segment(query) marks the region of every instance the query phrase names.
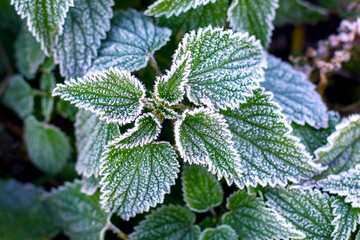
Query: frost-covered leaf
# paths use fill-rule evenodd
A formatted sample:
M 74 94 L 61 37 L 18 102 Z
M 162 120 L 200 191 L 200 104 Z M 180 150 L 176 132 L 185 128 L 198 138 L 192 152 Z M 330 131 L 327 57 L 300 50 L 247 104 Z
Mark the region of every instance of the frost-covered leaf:
M 310 161 L 311 157 L 305 150 L 303 145 L 298 142 L 300 140 L 290 135 L 291 128 L 287 123 L 285 117 L 281 114 L 279 106 L 272 101 L 272 95 L 260 88 L 254 91 L 254 96 L 248 97 L 246 103 L 240 104 L 236 110 L 231 110 L 221 111 L 229 125 L 229 129 L 233 135 L 234 145 L 240 156 L 240 163 L 245 171 L 238 184 L 241 189 L 245 186 L 255 186 L 260 183 L 263 186 L 269 184 L 273 186 L 277 184 L 286 185 L 288 181 L 298 182 L 301 179 L 307 179 L 313 176 L 317 169 L 314 164 Z
M 267 47 L 271 39 L 272 34 L 272 30 L 274 29 L 273 23 L 272 23 L 275 17 L 275 11 L 278 7 L 278 0 L 234 0 L 230 6 L 228 10 L 228 21 L 230 22 L 230 26 L 234 31 L 247 32 L 251 35 L 254 35 L 257 39 L 261 40 L 263 46 Z
M 269 54 L 267 56 L 268 67 L 265 71 L 265 80 L 261 85 L 267 90 L 273 92 L 274 96 L 274 101 L 278 103 L 282 108 L 282 112 L 291 120 L 301 125 L 307 123 L 311 126 L 317 128 L 328 128 L 328 121 L 327 108 L 320 95 L 315 89 L 316 87 L 308 78 L 304 73 L 296 70 L 289 64 Z
M 185 110 L 182 116 L 175 124 L 175 141 L 181 156 L 185 162 L 189 162 L 190 164 L 207 165 L 208 169 L 220 179 L 224 177 L 230 186 L 234 181 L 238 185 L 238 179 L 241 174 L 241 167 L 238 154 L 233 145 L 232 136 L 228 128 L 228 125 L 223 117 L 219 114 L 209 109 L 200 108 L 195 110 Z
M 139 225 L 135 227 L 135 231 L 130 236 L 130 240 L 151 240 L 155 239 L 160 240 L 198 240 L 200 233 L 200 228 L 196 225 L 194 225 L 196 216 L 191 211 L 184 207 L 178 206 L 166 206 L 160 208 L 153 212 L 149 215 L 147 215 L 145 220 L 141 221 Z
M 53 191 L 45 198 L 50 208 L 53 217 L 58 220 L 61 227 L 65 234 L 71 238 L 69 239 L 84 240 L 93 240 L 104 239 L 104 233 L 105 233 L 108 215 L 101 208 L 99 202 L 99 194 L 95 194 L 90 196 L 80 192 L 82 185 L 80 181 L 76 181 L 73 183 L 66 182 L 65 185 Z
M 208 228 L 204 230 L 201 234 L 199 239 L 202 240 L 238 240 L 238 236 L 235 231 L 234 229 L 227 225 L 221 225 L 216 228 Z
M 75 127 L 76 145 L 78 153 L 78 156 L 76 164 L 76 171 L 80 174 L 89 177 L 93 175 L 98 176 L 100 169 L 100 161 L 102 152 L 105 150 L 105 146 L 116 137 L 120 136 L 120 130 L 118 125 L 114 123 L 107 124 L 105 121 L 101 121 L 97 116 L 89 112 L 79 111 L 76 117 Z
M 121 71 L 117 68 L 110 68 L 108 71 L 96 72 L 83 78 L 78 78 L 77 81 L 73 79 L 65 81 L 65 84 L 58 84 L 53 92 L 53 96 L 60 95 L 62 99 L 69 101 L 78 107 L 96 114 L 101 120 L 105 120 L 108 122 L 117 122 L 120 124 L 125 124 L 134 121 L 141 112 L 144 104 L 140 101 L 145 97 L 145 91 L 144 87 L 138 79 L 127 72 Z
M 302 234 L 298 231 L 287 221 L 272 209 L 267 207 L 261 198 L 257 198 L 255 194 L 248 194 L 244 189 L 233 194 L 228 198 L 227 207 L 230 211 L 223 215 L 222 220 L 223 223 L 231 226 L 237 233 L 241 239 L 256 239 L 260 240 L 264 239 L 283 239 L 294 238 L 296 239 L 301 238 Z
M 63 30 L 63 25 L 68 11 L 70 6 L 73 6 L 73 0 L 44 0 L 40 1 L 28 0 L 11 0 L 11 4 L 14 5 L 17 12 L 22 18 L 27 18 L 27 23 L 29 30 L 37 40 L 37 41 L 41 43 L 41 47 L 44 51 L 47 56 L 51 55 L 53 50 L 57 43 L 58 36 L 62 34 Z
M 157 0 L 156 2 L 149 6 L 147 10 L 146 9 L 145 14 L 149 15 L 153 15 L 157 17 L 164 15 L 168 18 L 173 15 L 178 16 L 180 13 L 185 12 L 192 8 L 194 9 L 198 7 L 198 6 L 205 5 L 209 3 L 213 3 L 217 0 Z
M 279 188 L 269 189 L 266 194 L 267 200 L 268 198 L 267 204 L 295 226 L 296 229 L 304 233 L 307 239 L 318 240 L 325 240 L 332 239 L 331 235 L 334 230 L 334 226 L 330 224 L 334 218 L 332 214 L 332 210 L 331 205 L 334 200 L 327 193 L 322 193 L 316 189 L 314 190 L 310 189 L 306 190 L 294 189 L 285 189 L 277 187 Z
M 143 146 L 139 146 L 129 149 L 116 145 L 109 145 L 102 159 L 101 172 L 102 195 L 101 198 L 102 207 L 108 212 L 115 212 L 124 219 L 127 220 L 139 213 L 148 211 L 150 207 L 154 207 L 157 204 L 163 202 L 165 194 L 170 192 L 170 186 L 175 184 L 175 180 L 179 171 L 179 164 L 177 160 L 177 154 L 170 144 L 165 142 L 154 142 Z
M 59 231 L 50 215 L 48 213 L 47 209 L 42 200 L 43 191 L 30 184 L 22 184 L 14 180 L 6 181 L 0 180 L 0 238 L 4 240 L 24 240 L 51 239 L 56 236 Z
M 154 90 L 156 98 L 161 102 L 163 102 L 171 106 L 178 103 L 182 101 L 185 93 L 184 86 L 188 81 L 188 77 L 190 73 L 191 63 L 190 52 L 189 52 L 180 59 L 181 60 L 174 61 L 171 67 L 170 71 L 167 71 L 166 75 L 157 77 L 157 80 L 155 84 Z
M 89 177 L 84 177 L 82 180 L 82 186 L 80 190 L 83 193 L 87 195 L 93 195 L 97 190 L 99 186 L 99 180 L 93 175 Z
M 63 77 L 70 78 L 74 78 L 83 77 L 90 66 L 93 58 L 97 56 L 97 51 L 100 46 L 102 39 L 105 39 L 106 33 L 110 28 L 110 20 L 113 16 L 112 7 L 114 4 L 113 0 L 76 0 L 74 7 L 70 8 L 64 26 L 64 33 L 59 38 L 55 54 L 56 62 L 60 64 L 60 72 Z
M 69 141 L 66 135 L 58 128 L 52 125 L 51 125 L 37 121 L 32 115 L 25 120 L 25 136 L 24 136 L 27 147 L 27 150 L 32 161 L 38 168 L 45 172 L 49 174 L 55 174 L 61 171 L 69 157 L 70 157 L 71 149 Z
M 19 75 L 15 75 L 10 81 L 10 82 L 6 89 L 1 98 L 2 103 L 6 106 L 14 110 L 19 117 L 24 118 L 32 113 L 34 104 L 34 95 L 32 89 L 28 83 Z
M 182 176 L 182 188 L 185 202 L 186 202 L 188 207 L 194 211 L 199 212 L 203 212 L 208 211 L 209 207 L 213 207 L 217 206 L 221 204 L 223 199 L 223 192 L 222 188 L 220 184 L 215 177 L 202 166 L 194 165 L 185 166 Z
M 25 77 L 29 79 L 33 79 L 40 65 L 44 62 L 45 58 L 45 53 L 41 50 L 41 46 L 27 29 L 23 29 L 16 40 L 14 47 L 15 51 L 16 65 L 19 70 Z
M 341 123 L 336 126 L 336 131 L 331 134 L 328 138 L 328 144 L 320 148 L 315 152 L 316 158 L 316 162 L 328 167 L 323 173 L 323 175 L 336 174 L 353 168 L 360 163 L 360 115 L 354 115 L 342 120 Z
M 264 60 L 262 54 L 262 48 L 259 41 L 255 41 L 254 37 L 249 38 L 247 34 L 234 33 L 230 30 L 225 31 L 220 28 L 213 28 L 210 26 L 207 28 L 202 28 L 185 35 L 174 56 L 176 60 L 181 59 L 190 51 L 192 60 L 191 65 L 191 69 L 187 86 L 187 95 L 190 101 L 198 105 L 206 105 L 210 107 L 220 108 L 224 109 L 228 107 L 235 108 L 240 103 L 245 101 L 245 97 L 251 94 L 252 90 L 259 85 L 259 82 L 263 80 L 263 74 Z
M 90 71 L 107 69 L 111 67 L 114 67 L 131 72 L 144 68 L 152 55 L 169 41 L 171 34 L 171 30 L 164 28 L 155 26 L 151 18 L 147 17 L 141 13 L 134 10 L 125 11 L 120 11 L 115 13 L 111 23 L 111 28 L 107 40 L 103 42 L 99 51 L 99 56 L 94 62 Z
M 146 102 L 150 108 L 154 109 L 157 113 L 159 113 L 166 119 L 174 119 L 178 118 L 178 114 L 174 110 L 167 107 L 155 100 L 156 99 L 150 98 L 152 99 L 146 99 Z
M 55 86 L 56 82 L 55 77 L 52 72 L 44 72 L 41 77 L 40 80 L 40 88 L 47 93 L 47 95 L 41 97 L 41 105 L 42 113 L 45 118 L 46 122 L 50 119 L 54 104 L 54 99 L 51 95 L 51 93 Z

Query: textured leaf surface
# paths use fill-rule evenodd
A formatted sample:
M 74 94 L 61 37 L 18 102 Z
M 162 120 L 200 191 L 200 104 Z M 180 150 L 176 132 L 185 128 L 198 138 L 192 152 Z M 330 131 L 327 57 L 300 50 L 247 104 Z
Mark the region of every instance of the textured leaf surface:
M 175 111 L 174 110 L 167 107 L 160 103 L 154 99 L 153 98 L 149 99 L 150 98 L 146 99 L 147 106 L 153 109 L 158 113 L 159 113 L 166 119 L 175 119 L 179 117 L 179 114 Z
M 275 188 L 273 189 L 269 189 L 266 195 L 268 200 L 267 204 L 294 225 L 296 229 L 303 232 L 307 239 L 320 240 L 325 240 L 332 239 L 331 235 L 335 228 L 331 224 L 334 218 L 332 214 L 332 210 L 331 205 L 334 200 L 326 193 L 322 193 L 318 190 L 307 190 L 291 189 Z
M 46 121 L 49 121 L 53 110 L 54 104 L 54 99 L 51 95 L 52 90 L 56 87 L 55 86 L 56 82 L 54 74 L 51 72 L 44 72 L 41 77 L 40 80 L 40 88 L 47 93 L 46 96 L 42 96 L 41 99 L 41 106 L 42 114 L 45 118 Z
M 200 240 L 224 240 L 222 239 L 231 240 L 236 240 L 238 239 L 238 235 L 236 233 L 234 229 L 227 225 L 221 225 L 215 229 L 208 228 L 204 230 L 205 231 L 201 233 Z
M 275 17 L 275 11 L 278 6 L 278 0 L 234 0 L 231 4 L 228 11 L 228 20 L 230 23 L 230 27 L 235 31 L 247 32 L 251 35 L 254 35 L 257 39 L 261 40 L 263 46 L 268 46 L 272 35 L 272 31 L 274 28 L 273 23 L 272 23 Z
M 113 15 L 111 8 L 114 4 L 113 0 L 76 0 L 74 6 L 69 11 L 64 26 L 64 33 L 59 38 L 58 44 L 56 48 L 56 60 L 60 65 L 60 72 L 63 77 L 70 78 L 74 78 L 83 77 L 88 69 L 91 65 L 92 58 L 97 57 L 97 51 L 101 43 L 100 41 L 106 37 L 106 33 L 110 28 L 110 20 Z
M 254 195 L 248 195 L 246 191 L 242 190 L 235 193 L 228 198 L 227 207 L 230 211 L 223 215 L 222 222 L 232 227 L 237 233 L 241 239 L 276 239 L 301 238 L 302 234 L 298 231 L 287 221 L 276 212 L 266 206 L 262 199 L 258 198 Z
M 312 83 L 310 81 L 307 76 L 303 73 L 294 69 L 291 65 L 269 54 L 267 55 L 268 67 L 265 71 L 265 76 L 266 80 L 261 85 L 267 90 L 273 92 L 274 96 L 274 101 L 278 103 L 282 108 L 282 112 L 291 120 L 301 125 L 307 123 L 311 126 L 317 128 L 328 128 L 328 121 L 327 108 L 325 104 L 322 100 L 320 94 L 315 91 L 316 86 Z
M 273 186 L 277 184 L 286 185 L 287 181 L 297 182 L 301 179 L 306 179 L 312 177 L 316 170 L 315 165 L 310 160 L 309 154 L 305 152 L 303 145 L 298 142 L 300 140 L 290 135 L 291 128 L 287 123 L 285 117 L 281 114 L 279 106 L 273 102 L 271 94 L 263 91 L 263 89 L 256 89 L 253 97 L 248 97 L 247 103 L 240 104 L 238 109 L 234 110 L 221 111 L 229 125 L 229 129 L 233 135 L 234 145 L 240 156 L 240 163 L 245 171 L 244 175 L 239 180 L 239 184 L 240 188 L 247 186 L 265 185 L 269 184 Z
M 144 87 L 138 79 L 127 72 L 121 71 L 117 68 L 111 68 L 108 71 L 96 72 L 76 81 L 73 79 L 64 82 L 66 84 L 58 84 L 53 92 L 53 96 L 60 95 L 62 99 L 69 101 L 78 107 L 94 113 L 102 120 L 106 120 L 108 122 L 117 122 L 120 124 L 124 124 L 132 122 L 141 112 L 143 105 L 141 101 L 145 95 L 145 91 Z
M 124 219 L 127 220 L 135 215 L 149 210 L 150 207 L 154 207 L 158 203 L 163 203 L 164 195 L 170 192 L 170 186 L 175 184 L 175 180 L 179 171 L 179 165 L 176 153 L 170 144 L 163 142 L 159 142 L 135 147 L 130 149 L 122 148 L 117 145 L 109 145 L 102 160 L 101 173 L 102 194 L 101 198 L 102 207 L 108 212 L 115 212 Z
M 195 165 L 191 165 L 185 167 L 183 171 L 182 180 L 182 187 L 185 201 L 188 207 L 194 211 L 199 212 L 203 212 L 208 211 L 209 207 L 213 207 L 217 206 L 221 204 L 223 199 L 223 192 L 222 188 L 220 184 L 214 176 L 203 167 Z
M 99 57 L 94 62 L 91 71 L 107 69 L 111 67 L 116 67 L 131 72 L 144 68 L 152 55 L 169 41 L 171 34 L 171 30 L 155 26 L 151 18 L 145 16 L 141 13 L 134 10 L 125 11 L 118 11 L 114 16 L 111 23 L 111 28 L 107 40 L 103 42 L 99 51 Z
M 183 113 L 182 118 L 177 121 L 175 125 L 175 141 L 181 156 L 185 162 L 189 162 L 190 164 L 207 165 L 209 169 L 212 173 L 217 175 L 219 179 L 224 177 L 230 186 L 234 180 L 236 184 L 238 184 L 237 180 L 241 174 L 240 172 L 241 166 L 239 163 L 239 156 L 234 148 L 234 144 L 231 138 L 231 134 L 228 129 L 228 125 L 223 117 L 209 109 L 200 108 L 192 111 L 187 110 Z
M 71 149 L 69 141 L 67 137 L 61 130 L 54 126 L 44 123 L 37 121 L 32 115 L 25 120 L 25 141 L 27 146 L 27 150 L 32 161 L 38 168 L 47 173 L 51 174 L 55 174 L 61 171 L 69 157 L 70 157 Z
M 131 234 L 130 239 L 135 240 L 151 240 L 155 239 L 160 240 L 197 240 L 200 234 L 200 229 L 198 226 L 194 225 L 195 221 L 195 214 L 186 208 L 178 206 L 167 206 L 159 209 L 153 212 L 147 216 L 145 220 L 141 221 L 139 225 L 135 227 L 135 231 Z
M 105 150 L 105 146 L 116 137 L 120 136 L 120 130 L 118 125 L 113 123 L 108 124 L 104 121 L 102 121 L 95 115 L 89 112 L 79 111 L 76 118 L 75 128 L 76 144 L 78 155 L 76 166 L 76 171 L 84 176 L 89 177 L 92 175 L 98 176 L 100 169 L 100 161 L 102 152 Z
M 97 190 L 99 186 L 99 180 L 93 175 L 89 177 L 84 177 L 82 180 L 82 186 L 80 190 L 83 193 L 87 195 L 93 195 Z
M 197 30 L 185 35 L 174 56 L 174 59 L 180 59 L 190 51 L 192 60 L 191 65 L 191 69 L 187 86 L 187 95 L 189 100 L 197 105 L 206 105 L 210 107 L 218 107 L 224 109 L 228 107 L 235 108 L 240 102 L 244 102 L 246 96 L 251 95 L 252 90 L 259 85 L 259 82 L 263 80 L 263 69 L 264 65 L 261 44 L 252 37 L 250 39 L 247 34 L 235 34 L 230 30 L 225 31 L 220 28 L 213 28 L 210 26 L 205 29 L 201 28 Z
M 63 30 L 63 25 L 68 11 L 70 6 L 73 6 L 73 0 L 41 0 L 43 1 L 35 0 L 11 0 L 11 4 L 14 5 L 17 12 L 22 18 L 27 18 L 27 24 L 29 29 L 32 33 L 34 37 L 36 37 L 37 41 L 41 43 L 41 47 L 44 51 L 47 56 L 51 56 L 53 49 L 57 43 L 58 36 L 62 34 Z

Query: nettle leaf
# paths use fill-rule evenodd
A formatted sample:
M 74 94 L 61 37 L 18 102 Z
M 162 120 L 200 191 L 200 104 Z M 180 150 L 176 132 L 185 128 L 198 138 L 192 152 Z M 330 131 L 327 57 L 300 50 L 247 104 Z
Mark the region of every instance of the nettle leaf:
M 328 144 L 320 148 L 315 152 L 316 158 L 315 160 L 316 162 L 328 167 L 323 173 L 324 176 L 331 174 L 337 174 L 345 170 L 345 171 L 355 167 L 356 165 L 360 163 L 360 115 L 353 115 L 348 118 L 342 120 L 340 124 L 336 126 L 336 131 L 331 134 L 328 138 Z
M 233 194 L 228 198 L 227 207 L 230 211 L 224 214 L 221 221 L 235 229 L 238 235 L 242 239 L 284 239 L 293 238 L 297 239 L 303 237 L 303 234 L 295 229 L 290 223 L 283 218 L 276 212 L 270 208 L 266 207 L 265 203 L 261 198 L 257 198 L 255 194 L 248 194 L 244 189 Z
M 303 145 L 299 143 L 299 139 L 290 135 L 291 128 L 286 121 L 286 118 L 281 114 L 279 106 L 272 101 L 272 94 L 260 88 L 254 91 L 254 96 L 247 98 L 247 102 L 242 104 L 235 110 L 231 110 L 221 111 L 229 125 L 229 129 L 233 136 L 234 145 L 240 156 L 240 163 L 245 171 L 244 175 L 238 179 L 238 185 L 241 189 L 245 186 L 252 186 L 256 188 L 257 184 L 274 186 L 277 184 L 286 185 L 288 181 L 297 182 L 302 179 L 306 179 L 311 178 L 318 169 L 316 165 L 310 161 L 311 157 L 305 150 Z
M 107 124 L 105 121 L 101 121 L 97 116 L 89 112 L 83 111 L 79 111 L 76 117 L 75 127 L 76 145 L 78 153 L 78 156 L 76 164 L 76 171 L 80 174 L 89 177 L 93 175 L 98 176 L 100 169 L 100 161 L 102 152 L 105 150 L 105 146 L 121 134 L 120 132 L 119 125 L 112 123 Z
M 22 18 L 27 18 L 27 24 L 29 29 L 37 41 L 41 43 L 41 47 L 44 51 L 47 56 L 51 55 L 53 50 L 57 43 L 58 36 L 62 34 L 63 30 L 63 25 L 68 11 L 70 7 L 74 5 L 73 0 L 45 0 L 41 1 L 27 0 L 11 0 L 11 5 L 14 5 L 17 12 Z
M 110 20 L 113 16 L 112 7 L 114 4 L 113 0 L 76 0 L 74 7 L 71 8 L 65 21 L 64 28 L 64 33 L 59 38 L 58 44 L 55 53 L 56 61 L 60 66 L 60 72 L 63 77 L 72 78 L 83 77 L 86 73 L 87 70 L 91 65 L 92 58 L 97 57 L 97 51 L 101 44 L 101 40 L 106 38 L 106 33 L 110 28 Z
M 42 200 L 42 198 L 44 191 L 30 184 L 22 184 L 14 180 L 6 181 L 0 180 L 0 233 L 1 239 L 8 240 L 31 239 L 51 239 L 57 235 L 60 230 L 55 226 L 54 221 L 48 213 L 47 209 Z
M 141 221 L 139 225 L 135 227 L 135 231 L 130 235 L 130 239 L 135 240 L 151 240 L 155 239 L 160 240 L 198 240 L 200 234 L 200 230 L 199 226 L 195 225 L 195 214 L 186 208 L 179 206 L 173 206 L 171 205 L 169 206 L 162 207 L 153 212 L 149 215 L 146 216 L 145 220 Z
M 54 218 L 58 220 L 61 227 L 66 235 L 70 237 L 70 239 L 89 240 L 104 239 L 104 235 L 107 228 L 106 227 L 108 215 L 101 208 L 99 202 L 99 195 L 95 194 L 90 196 L 80 192 L 82 186 L 81 181 L 76 181 L 73 183 L 66 182 L 64 186 L 52 191 L 46 198 L 46 199 Z
M 220 179 L 224 177 L 230 186 L 234 181 L 238 185 L 238 179 L 241 174 L 241 167 L 238 154 L 233 145 L 232 136 L 228 128 L 228 126 L 223 116 L 209 109 L 200 108 L 193 110 L 185 110 L 182 116 L 175 124 L 175 138 L 176 144 L 181 156 L 185 162 L 189 162 L 190 164 L 207 165 L 209 170 Z
M 194 9 L 198 7 L 198 6 L 205 5 L 209 3 L 213 3 L 217 0 L 174 0 L 176 1 L 170 0 L 157 0 L 156 2 L 149 6 L 147 10 L 146 9 L 145 14 L 149 15 L 153 15 L 157 17 L 164 15 L 168 18 L 173 15 L 174 15 L 178 16 L 180 13 L 185 12 L 192 8 Z
M 154 92 L 156 97 L 159 101 L 169 105 L 173 105 L 178 103 L 182 101 L 185 93 L 184 87 L 188 80 L 188 77 L 190 73 L 191 64 L 190 51 L 179 60 L 174 61 L 169 72 L 168 70 L 165 76 L 157 77 L 157 81 L 155 83 Z
M 282 107 L 282 111 L 290 120 L 302 125 L 306 123 L 315 128 L 328 128 L 328 121 L 327 108 L 320 95 L 315 89 L 316 87 L 304 73 L 296 70 L 289 64 L 269 54 L 267 55 L 268 67 L 265 71 L 265 76 L 266 80 L 261 85 L 267 90 L 273 92 L 274 96 L 274 101 L 278 103 Z
M 11 79 L 9 84 L 1 97 L 1 100 L 4 105 L 10 108 L 15 111 L 15 112 L 19 117 L 24 118 L 32 113 L 34 104 L 34 95 L 31 87 L 20 75 L 16 75 Z
M 63 99 L 69 101 L 78 107 L 96 114 L 101 120 L 105 120 L 109 123 L 112 122 L 116 122 L 123 125 L 134 121 L 141 112 L 143 108 L 142 100 L 145 98 L 145 88 L 138 79 L 127 72 L 121 71 L 117 68 L 111 68 L 108 70 L 93 73 L 83 78 L 79 78 L 77 81 L 73 79 L 65 81 L 65 84 L 58 84 L 53 92 L 53 96 L 59 95 Z
M 334 227 L 331 223 L 334 218 L 332 214 L 332 210 L 331 205 L 334 200 L 327 193 L 322 193 L 318 190 L 306 189 L 308 190 L 292 189 L 285 189 L 277 187 L 279 188 L 269 189 L 266 194 L 267 200 L 268 198 L 267 204 L 294 225 L 296 229 L 304 233 L 307 239 L 320 240 L 325 240 L 332 239 L 331 237 Z
M 87 195 L 93 195 L 97 190 L 100 185 L 99 184 L 99 180 L 93 175 L 89 177 L 83 177 L 82 182 L 82 186 L 80 190 L 82 194 L 83 193 Z
M 55 87 L 56 82 L 54 74 L 51 72 L 44 72 L 41 77 L 40 80 L 40 86 L 41 90 L 42 90 L 49 94 L 41 97 L 41 106 L 42 114 L 45 118 L 46 121 L 49 121 L 54 105 L 54 98 L 51 97 L 51 93 L 52 91 Z
M 199 239 L 202 240 L 219 240 L 223 239 L 230 240 L 238 240 L 238 236 L 236 233 L 236 231 L 229 226 L 227 225 L 221 225 L 216 228 L 208 228 L 204 230 L 201 234 Z
M 166 119 L 175 119 L 179 117 L 179 114 L 175 111 L 174 110 L 167 107 L 155 100 L 156 99 L 151 98 L 151 99 L 148 98 L 145 100 L 149 107 L 156 110 L 159 113 Z
M 30 79 L 34 78 L 40 65 L 44 62 L 45 58 L 45 53 L 41 50 L 41 46 L 32 35 L 28 30 L 23 28 L 16 40 L 14 47 L 15 51 L 16 65 L 21 74 L 23 74 L 26 78 Z
M 214 176 L 207 171 L 204 167 L 195 165 L 191 165 L 189 166 L 185 166 L 183 171 L 182 178 L 182 187 L 184 195 L 184 199 L 187 204 L 189 208 L 196 212 L 204 212 L 208 211 L 210 207 L 214 207 L 220 205 L 223 199 L 223 192 L 222 188 L 220 184 Z
M 175 180 L 179 171 L 179 165 L 176 152 L 170 144 L 166 142 L 154 142 L 143 146 L 137 146 L 129 149 L 120 147 L 122 145 L 109 145 L 102 160 L 101 171 L 101 182 L 102 186 L 101 191 L 102 192 L 101 201 L 102 207 L 108 212 L 115 212 L 124 219 L 127 220 L 139 213 L 148 211 L 150 207 L 154 207 L 158 203 L 162 203 L 164 199 L 164 195 L 170 192 L 170 186 L 175 184 Z
M 233 0 L 228 10 L 228 19 L 230 26 L 234 31 L 247 32 L 251 35 L 254 35 L 257 39 L 261 40 L 263 46 L 267 47 L 271 39 L 272 34 L 272 30 L 274 29 L 273 23 L 272 23 L 275 17 L 275 11 L 278 7 L 278 0 Z
M 253 37 L 248 38 L 248 34 L 233 33 L 230 29 L 225 31 L 220 28 L 212 28 L 210 25 L 208 28 L 195 31 L 185 35 L 174 56 L 174 59 L 182 59 L 190 50 L 192 59 L 191 66 L 191 71 L 188 78 L 187 89 L 187 95 L 189 100 L 197 105 L 205 105 L 211 107 L 226 109 L 227 107 L 236 108 L 238 104 L 245 101 L 245 97 L 252 94 L 252 89 L 258 86 L 260 81 L 263 81 L 263 68 L 265 64 L 262 54 L 262 49 L 260 43 Z
M 33 115 L 25 119 L 25 131 L 24 136 L 27 147 L 28 152 L 33 164 L 41 170 L 49 174 L 55 174 L 61 171 L 69 158 L 70 158 L 71 148 L 69 140 L 65 134 L 58 128 L 52 125 L 51 125 L 37 121 Z
M 118 67 L 119 69 L 131 72 L 144 68 L 154 53 L 169 41 L 171 34 L 171 30 L 167 28 L 157 27 L 153 24 L 153 20 L 139 12 L 132 10 L 127 11 L 120 11 L 114 14 L 111 23 L 111 29 L 108 35 L 107 40 L 103 42 L 99 51 L 99 57 L 94 61 L 93 66 L 90 71 L 107 69 L 111 67 Z

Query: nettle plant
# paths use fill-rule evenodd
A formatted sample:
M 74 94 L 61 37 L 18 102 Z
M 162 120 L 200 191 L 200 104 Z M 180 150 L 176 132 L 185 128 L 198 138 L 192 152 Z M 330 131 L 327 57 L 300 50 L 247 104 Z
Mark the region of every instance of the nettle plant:
M 33 56 L 18 57 L 21 73 L 28 78 L 33 78 L 39 66 L 43 64 L 41 88 L 73 104 L 80 109 L 76 116 L 75 131 L 77 153 L 76 172 L 84 178 L 47 192 L 30 185 L 23 185 L 15 181 L 0 182 L 0 212 L 12 211 L 12 215 L 0 214 L 0 232 L 7 239 L 41 239 L 54 237 L 61 230 L 72 239 L 104 239 L 106 230 L 112 230 L 122 239 L 265 239 L 353 239 L 360 219 L 360 163 L 360 115 L 354 115 L 341 121 L 337 113 L 329 111 L 307 76 L 266 51 L 271 39 L 276 9 L 280 6 L 277 0 L 178 0 L 157 0 L 144 13 L 133 10 L 112 12 L 113 0 L 11 0 L 18 14 L 25 18 L 31 34 L 25 29 L 16 45 Z M 70 142 L 62 131 L 49 123 L 55 99 L 42 95 L 43 122 L 32 116 L 33 103 L 29 100 L 39 91 L 32 89 L 20 75 L 12 79 L 2 101 L 9 106 L 15 106 L 17 93 L 23 104 L 14 109 L 25 119 L 25 138 L 30 158 L 39 169 L 51 174 L 59 173 L 70 156 Z M 126 221 L 161 204 L 177 180 L 181 184 L 185 206 L 180 204 L 166 204 L 151 212 L 135 226 L 134 231 L 128 236 L 110 221 L 117 216 Z M 55 85 L 54 63 L 42 63 L 52 56 L 66 82 Z M 10 231 L 19 217 L 28 231 Z M 173 53 L 171 65 L 167 64 L 169 52 Z M 23 196 L 16 202 L 8 201 L 19 196 Z M 295 6 L 307 7 L 294 0 Z M 287 1 L 280 9 L 289 8 Z M 157 59 L 166 63 L 159 67 Z M 170 41 L 174 46 L 165 46 Z M 166 65 L 169 70 L 161 71 Z

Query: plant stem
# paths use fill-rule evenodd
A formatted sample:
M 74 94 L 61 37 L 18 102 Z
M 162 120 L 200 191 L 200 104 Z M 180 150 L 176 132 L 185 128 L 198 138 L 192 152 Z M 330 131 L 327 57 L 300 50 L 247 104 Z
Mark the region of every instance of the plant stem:
M 35 96 L 47 96 L 50 94 L 48 92 L 36 89 L 33 89 L 33 92 Z
M 155 59 L 153 55 L 150 55 L 149 58 L 151 64 L 156 71 L 157 75 L 161 77 L 162 75 L 162 74 Z
M 125 240 L 129 239 L 127 238 L 129 237 L 118 228 L 108 220 L 107 224 L 106 226 L 108 230 L 110 230 L 117 235 L 120 239 Z
M 216 213 L 213 208 L 213 206 L 212 208 L 210 205 L 209 210 L 213 216 L 215 218 L 217 214 Z

